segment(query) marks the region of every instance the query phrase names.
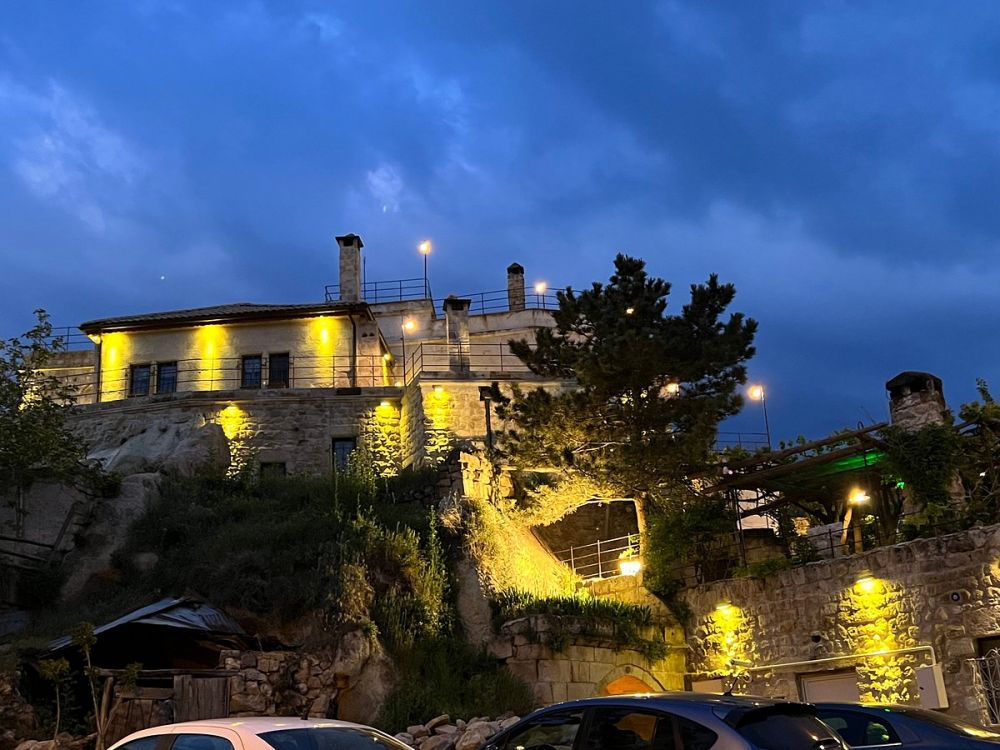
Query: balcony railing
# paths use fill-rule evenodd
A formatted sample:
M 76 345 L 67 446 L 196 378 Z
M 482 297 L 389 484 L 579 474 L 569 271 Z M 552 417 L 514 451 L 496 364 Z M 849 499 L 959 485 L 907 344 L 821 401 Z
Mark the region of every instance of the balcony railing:
M 120 367 L 104 367 L 100 374 L 100 399 L 97 398 L 97 374 L 94 368 L 66 368 L 51 373 L 76 389 L 76 403 L 81 404 L 117 400 L 135 396 L 160 395 L 169 393 L 232 390 L 274 390 L 288 388 L 343 388 L 391 386 L 402 381 L 395 377 L 393 363 L 380 356 L 331 355 L 327 356 L 293 356 L 276 368 L 269 368 L 266 359 L 261 368 L 249 378 L 244 377 L 242 357 L 176 360 L 176 371 L 168 371 L 152 363 L 148 374 L 134 381 L 132 366 L 147 366 L 147 363 L 133 363 Z
M 594 543 L 572 547 L 554 553 L 557 559 L 569 566 L 575 573 L 585 580 L 608 578 L 623 575 L 622 562 L 640 559 L 640 538 L 637 533 L 624 536 L 605 540 L 599 540 Z
M 530 371 L 526 364 L 510 351 L 509 343 L 427 344 L 405 345 L 404 378 L 407 383 L 423 373 L 453 373 L 470 375 L 474 374 L 489 375 L 495 373 L 530 375 Z
M 361 286 L 361 299 L 371 304 L 421 300 L 431 300 L 435 310 L 442 311 L 445 298 L 433 298 L 429 284 L 422 278 L 364 282 Z M 456 295 L 459 299 L 471 299 L 470 314 L 481 314 L 510 311 L 509 289 L 498 290 Z M 542 292 L 537 292 L 532 288 L 526 287 L 523 296 L 523 309 L 555 310 L 558 306 L 557 294 L 561 289 L 547 288 Z M 339 284 L 325 285 L 325 301 L 330 302 L 340 301 L 341 289 Z
M 428 299 L 432 297 L 429 283 L 423 278 L 413 278 L 383 281 L 366 281 L 361 286 L 361 299 L 372 304 L 413 300 Z M 325 301 L 330 302 L 340 301 L 341 297 L 340 284 L 325 285 Z

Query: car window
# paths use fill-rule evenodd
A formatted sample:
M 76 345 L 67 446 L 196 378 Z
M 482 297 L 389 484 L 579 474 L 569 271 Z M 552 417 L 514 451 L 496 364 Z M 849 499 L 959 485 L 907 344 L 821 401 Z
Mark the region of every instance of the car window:
M 539 717 L 506 738 L 502 746 L 503 750 L 572 750 L 582 722 L 582 712 L 559 712 Z
M 842 747 L 841 743 L 832 730 L 814 715 L 802 713 L 779 713 L 771 711 L 757 711 L 749 714 L 738 723 L 737 729 L 741 735 L 757 748 L 761 750 L 801 750 L 806 747 L 815 750 L 829 750 Z
M 584 750 L 602 750 L 609 748 L 625 750 L 677 750 L 672 724 L 669 717 L 626 707 L 616 708 L 601 707 L 596 709 L 583 746 Z
M 234 750 L 232 743 L 228 739 L 219 736 L 204 734 L 195 734 L 179 734 L 175 735 L 171 750 Z
M 816 714 L 833 729 L 852 747 L 860 747 L 901 743 L 900 739 L 887 720 L 880 717 L 875 717 L 859 712 L 836 709 L 821 709 Z
M 117 750 L 154 750 L 156 745 L 165 735 L 153 735 L 136 739 L 120 746 Z
M 682 750 L 709 750 L 715 743 L 718 735 L 713 731 L 692 721 L 679 717 L 673 717 L 678 725 L 679 734 L 682 742 Z M 656 750 L 661 750 L 661 748 L 656 748 Z
M 409 750 L 407 746 L 391 737 L 375 731 L 358 727 L 312 727 L 306 728 L 280 730 L 263 733 L 258 736 L 276 750 Z
M 1000 740 L 1000 733 L 984 727 L 962 721 L 938 712 L 909 707 L 891 708 L 891 712 L 900 714 L 914 720 L 927 722 L 941 728 L 966 737 L 989 740 L 995 742 Z

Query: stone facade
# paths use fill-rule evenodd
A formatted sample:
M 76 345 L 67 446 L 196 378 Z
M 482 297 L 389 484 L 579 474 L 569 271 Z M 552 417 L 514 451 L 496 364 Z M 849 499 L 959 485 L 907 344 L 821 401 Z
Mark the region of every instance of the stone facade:
M 291 651 L 222 651 L 219 667 L 229 673 L 229 716 L 286 715 L 341 719 L 369 723 L 378 712 L 394 681 L 394 671 L 392 663 L 378 645 L 359 631 L 351 631 L 342 638 L 337 649 L 318 653 L 303 653 Z
M 794 699 L 802 698 L 802 679 L 837 673 L 856 674 L 859 695 L 863 700 L 920 704 L 914 669 L 935 660 L 941 664 L 950 715 L 978 722 L 988 722 L 974 664 L 967 660 L 977 656 L 981 640 L 1000 635 L 1000 525 L 873 550 L 865 554 L 808 564 L 759 579 L 732 579 L 687 590 L 683 596 L 693 612 L 688 628 L 691 680 L 730 679 L 736 674 L 749 681 L 740 687 L 747 692 Z
M 505 623 L 502 627 L 500 636 L 490 647 L 495 656 L 505 658 L 508 669 L 531 686 L 539 704 L 628 692 L 675 690 L 683 689 L 685 662 L 685 648 L 682 641 L 672 643 L 673 648 L 666 657 L 654 662 L 636 650 L 624 647 L 613 636 L 613 623 L 607 623 L 607 636 L 597 636 L 583 633 L 584 624 L 575 618 L 534 615 Z M 664 640 L 680 634 L 672 628 L 653 627 L 644 635 L 651 640 Z

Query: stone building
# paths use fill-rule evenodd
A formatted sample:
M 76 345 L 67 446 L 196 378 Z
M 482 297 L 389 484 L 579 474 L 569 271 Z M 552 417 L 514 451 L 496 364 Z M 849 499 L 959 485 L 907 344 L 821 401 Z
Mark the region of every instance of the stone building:
M 72 420 L 88 444 L 106 446 L 141 431 L 153 421 L 172 424 L 220 424 L 228 440 L 234 465 L 251 461 L 265 473 L 324 473 L 343 463 L 356 447 L 365 447 L 383 474 L 440 460 L 457 440 L 483 440 L 486 436 L 486 411 L 492 404 L 481 400 L 481 387 L 526 382 L 534 386 L 561 387 L 535 378 L 509 350 L 510 339 L 532 339 L 534 329 L 552 325 L 553 294 L 525 290 L 523 268 L 516 263 L 509 266 L 505 290 L 434 300 L 426 280 L 363 281 L 362 238 L 353 234 L 338 237 L 340 281 L 326 288 L 325 301 L 301 304 L 225 304 L 203 308 L 149 313 L 91 320 L 78 326 L 91 341 L 82 348 L 61 353 L 50 371 L 76 386 L 79 396 Z

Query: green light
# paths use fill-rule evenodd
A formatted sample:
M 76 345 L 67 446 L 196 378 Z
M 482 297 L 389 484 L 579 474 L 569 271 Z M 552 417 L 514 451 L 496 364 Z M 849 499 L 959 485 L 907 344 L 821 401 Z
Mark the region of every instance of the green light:
M 896 489 L 901 489 L 899 490 L 905 489 L 906 485 L 905 481 L 901 480 L 896 482 L 896 486 L 895 484 Z

